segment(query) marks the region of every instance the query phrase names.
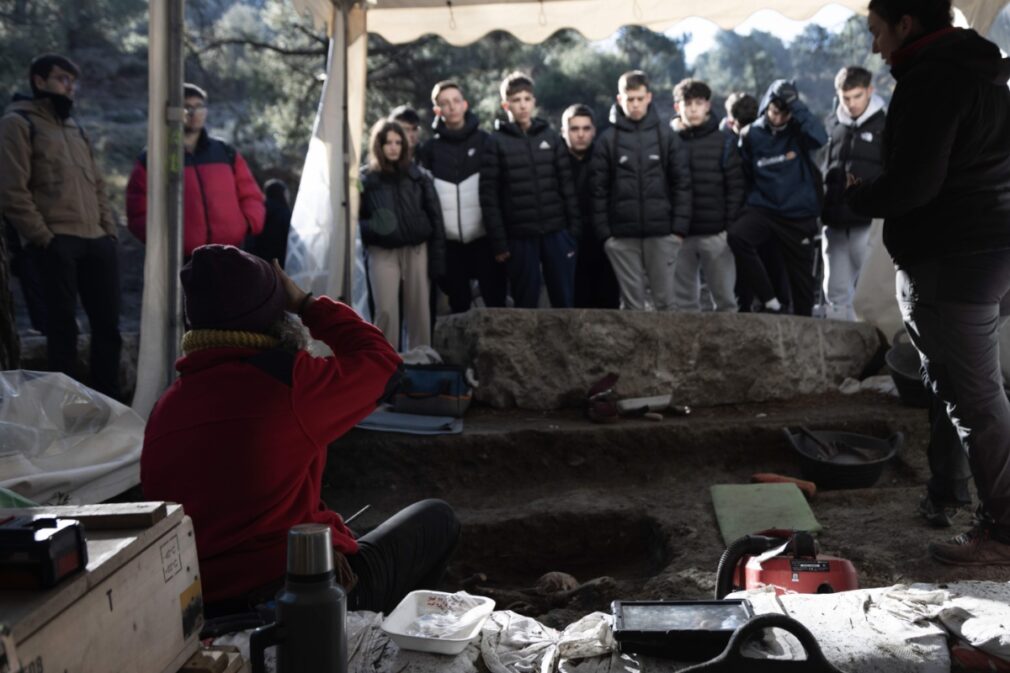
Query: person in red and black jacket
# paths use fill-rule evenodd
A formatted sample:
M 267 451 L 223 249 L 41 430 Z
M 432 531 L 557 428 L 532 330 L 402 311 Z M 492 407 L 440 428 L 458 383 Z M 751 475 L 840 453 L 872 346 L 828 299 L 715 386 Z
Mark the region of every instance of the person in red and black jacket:
M 141 482 L 145 497 L 181 503 L 193 521 L 208 617 L 239 613 L 273 597 L 284 578 L 288 529 L 303 523 L 324 523 L 331 527 L 337 577 L 348 593 L 349 609 L 390 612 L 410 590 L 436 588 L 457 541 L 460 526 L 451 508 L 439 499 L 414 503 L 359 539 L 320 499 L 328 446 L 368 415 L 399 383 L 402 361 L 380 331 L 342 303 L 302 291 L 279 267 L 232 246 L 209 245 L 198 247 L 180 273 L 190 331 L 183 336 L 183 355 L 175 364 L 180 376 L 158 401 L 147 423 L 141 459 Z M 335 355 L 314 358 L 306 349 L 309 335 L 328 345 Z
M 207 93 L 198 86 L 187 83 L 184 87 L 185 111 L 184 237 L 183 244 L 184 257 L 188 260 L 197 246 L 214 243 L 240 246 L 247 235 L 256 236 L 262 232 L 265 219 L 264 197 L 243 157 L 232 147 L 223 141 L 209 136 L 204 126 L 207 118 Z M 147 191 L 146 149 L 137 160 L 127 185 L 126 206 L 129 230 L 142 242 L 146 241 Z

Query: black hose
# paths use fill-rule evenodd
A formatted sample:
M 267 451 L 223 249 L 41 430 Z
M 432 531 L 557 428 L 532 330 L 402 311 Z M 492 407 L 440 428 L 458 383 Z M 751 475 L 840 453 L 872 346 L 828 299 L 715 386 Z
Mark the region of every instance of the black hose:
M 785 540 L 780 538 L 756 535 L 746 535 L 733 542 L 722 554 L 718 565 L 715 594 L 715 600 L 721 600 L 734 590 L 733 577 L 736 568 L 741 558 L 745 556 L 758 555 L 783 544 Z

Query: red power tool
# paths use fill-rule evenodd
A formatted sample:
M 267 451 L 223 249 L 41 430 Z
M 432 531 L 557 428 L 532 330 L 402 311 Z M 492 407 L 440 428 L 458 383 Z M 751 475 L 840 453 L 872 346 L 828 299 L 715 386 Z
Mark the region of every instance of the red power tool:
M 777 594 L 794 593 L 812 594 L 837 592 L 858 589 L 857 573 L 852 563 L 846 559 L 818 554 L 813 534 L 802 531 L 772 530 L 740 538 L 728 547 L 720 559 L 715 596 L 719 601 L 732 591 L 772 586 Z

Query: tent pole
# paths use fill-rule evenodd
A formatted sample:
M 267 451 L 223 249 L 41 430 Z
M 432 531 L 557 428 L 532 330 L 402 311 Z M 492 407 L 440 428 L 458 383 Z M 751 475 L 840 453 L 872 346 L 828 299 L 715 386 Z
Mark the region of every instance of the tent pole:
M 183 197 L 185 152 L 183 131 L 184 107 L 183 85 L 184 79 L 184 22 L 185 0 L 169 0 L 169 31 L 168 52 L 165 66 L 167 70 L 167 100 L 165 119 L 167 138 L 165 197 L 165 223 L 167 234 L 167 253 L 166 284 L 168 292 L 166 305 L 165 358 L 167 377 L 166 386 L 175 378 L 175 361 L 178 356 L 183 327 L 182 314 L 182 300 L 178 272 L 182 265 L 183 255 Z
M 350 46 L 349 2 L 342 0 L 339 3 L 339 10 L 342 15 L 341 27 L 343 31 L 342 85 L 343 127 L 343 151 L 341 159 L 343 163 L 342 180 L 342 212 L 344 224 L 344 250 L 342 286 L 343 294 L 342 301 L 353 304 L 352 280 L 355 261 L 355 241 L 351 207 L 350 158 L 352 154 L 348 98 L 348 77 L 349 73 L 348 62 L 348 50 Z

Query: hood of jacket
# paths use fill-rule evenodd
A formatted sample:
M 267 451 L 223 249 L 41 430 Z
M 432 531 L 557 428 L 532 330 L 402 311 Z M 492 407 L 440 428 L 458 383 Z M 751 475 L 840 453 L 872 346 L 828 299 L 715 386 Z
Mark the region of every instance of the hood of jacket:
M 858 119 L 853 119 L 846 109 L 845 106 L 839 103 L 836 110 L 836 115 L 839 122 L 846 126 L 858 128 L 872 118 L 878 113 L 884 110 L 886 105 L 883 99 L 876 94 L 873 94 L 866 109 Z
M 678 117 L 671 122 L 671 128 L 685 140 L 700 138 L 720 130 L 721 126 L 720 120 L 711 112 L 703 123 L 697 126 L 692 127 L 687 125 Z
M 946 63 L 952 65 L 967 76 L 974 76 L 990 83 L 1005 85 L 1010 79 L 1010 59 L 1003 58 L 997 46 L 979 35 L 974 30 L 953 28 L 941 30 L 922 37 L 895 53 L 892 59 L 898 63 L 892 67 L 892 75 L 898 79 L 920 63 Z
M 505 134 L 517 137 L 530 136 L 535 136 L 547 129 L 549 125 L 547 121 L 538 117 L 533 117 L 529 129 L 524 133 L 516 123 L 502 119 L 495 119 L 495 130 L 505 133 Z
M 441 117 L 437 117 L 432 125 L 434 137 L 452 141 L 459 141 L 467 138 L 479 129 L 479 118 L 472 112 L 468 109 L 465 113 L 463 126 L 459 129 L 449 129 Z
M 659 125 L 661 121 L 654 105 L 650 104 L 644 117 L 640 120 L 636 122 L 631 120 L 625 115 L 623 110 L 616 102 L 611 108 L 609 116 L 609 121 L 617 128 L 623 131 L 648 130 L 654 128 Z

